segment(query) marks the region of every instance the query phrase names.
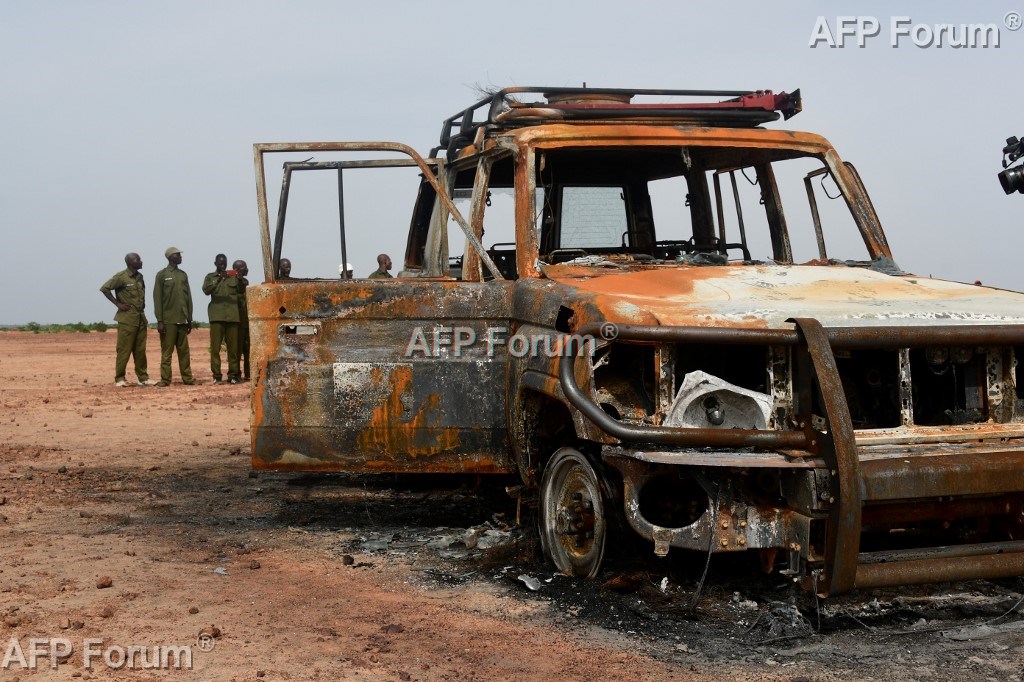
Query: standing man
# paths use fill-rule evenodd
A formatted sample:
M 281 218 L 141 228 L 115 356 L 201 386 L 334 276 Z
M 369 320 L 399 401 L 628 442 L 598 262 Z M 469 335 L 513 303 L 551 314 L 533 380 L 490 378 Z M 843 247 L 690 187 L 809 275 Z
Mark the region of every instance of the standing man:
M 382 253 L 377 256 L 378 269 L 369 275 L 369 279 L 386 278 L 390 278 L 394 277 L 388 272 L 392 267 L 392 261 L 388 255 Z
M 239 317 L 238 350 L 239 360 L 243 373 L 244 381 L 250 381 L 249 324 L 247 310 L 246 289 L 249 282 L 246 278 L 248 270 L 245 260 L 237 260 L 233 262 L 232 267 L 235 271 L 239 284 L 239 294 L 238 303 Z
M 286 258 L 281 258 L 279 262 L 279 275 L 278 279 L 284 280 L 288 280 L 292 279 L 291 274 L 292 265 L 290 260 Z
M 143 264 L 140 256 L 136 253 L 128 253 L 125 257 L 126 269 L 117 273 L 101 286 L 100 292 L 117 307 L 118 311 L 114 317 L 118 324 L 115 369 L 115 385 L 119 387 L 128 386 L 125 377 L 127 363 L 130 356 L 134 356 L 134 367 L 139 385 L 149 386 L 155 384 L 148 378 L 146 350 L 146 339 L 148 323 L 144 313 L 145 301 L 145 286 L 143 277 L 139 271 Z
M 157 326 L 161 341 L 161 380 L 156 386 L 161 387 L 169 386 L 171 382 L 171 354 L 177 349 L 178 362 L 181 379 L 184 384 L 191 385 L 195 383 L 190 366 L 190 354 L 188 337 L 193 327 L 193 304 L 187 274 L 178 268 L 182 261 L 181 250 L 171 247 L 164 252 L 169 265 L 157 274 L 153 294 L 154 304 Z
M 238 351 L 239 307 L 238 296 L 239 281 L 234 271 L 228 272 L 226 255 L 218 254 L 215 258 L 215 271 L 205 276 L 202 291 L 211 297 L 208 309 L 210 324 L 210 348 L 211 370 L 215 384 L 222 384 L 220 349 L 223 340 L 227 348 L 228 370 L 228 382 L 232 384 L 240 383 Z

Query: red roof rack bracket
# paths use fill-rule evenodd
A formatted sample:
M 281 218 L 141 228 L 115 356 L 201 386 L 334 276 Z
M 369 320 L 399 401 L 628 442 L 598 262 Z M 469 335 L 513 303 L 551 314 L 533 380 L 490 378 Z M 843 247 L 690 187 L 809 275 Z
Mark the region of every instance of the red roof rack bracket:
M 787 93 L 783 92 L 777 95 L 772 94 L 771 91 L 766 91 L 764 96 L 772 98 L 772 106 L 776 111 L 780 112 L 785 120 L 789 119 L 802 111 L 802 102 L 800 90 L 796 89 L 791 93 Z

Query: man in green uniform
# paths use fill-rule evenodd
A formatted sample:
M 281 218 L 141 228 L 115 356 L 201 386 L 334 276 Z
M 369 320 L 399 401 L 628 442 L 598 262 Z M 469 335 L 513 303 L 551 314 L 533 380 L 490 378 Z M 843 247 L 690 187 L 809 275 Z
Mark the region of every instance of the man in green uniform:
M 215 258 L 215 271 L 205 276 L 202 291 L 211 297 L 208 309 L 210 324 L 210 347 L 211 371 L 216 384 L 222 383 L 220 350 L 222 342 L 226 345 L 228 364 L 228 381 L 232 384 L 240 383 L 238 351 L 239 306 L 238 299 L 239 281 L 234 271 L 227 271 L 227 259 L 225 254 L 218 254 Z
M 369 279 L 386 278 L 393 278 L 389 271 L 392 267 L 392 262 L 390 258 L 387 254 L 379 254 L 377 258 L 378 265 L 378 269 L 369 275 Z
M 130 253 L 125 256 L 126 269 L 117 273 L 101 286 L 100 292 L 119 309 L 114 318 L 118 325 L 115 368 L 115 385 L 119 387 L 127 386 L 125 376 L 128 359 L 133 355 L 135 372 L 139 385 L 153 385 L 148 376 L 146 350 L 147 320 L 144 313 L 145 301 L 145 286 L 143 277 L 139 271 L 142 266 L 142 258 L 136 253 Z
M 164 252 L 169 265 L 157 274 L 153 293 L 155 314 L 161 341 L 161 380 L 156 386 L 161 387 L 169 386 L 171 382 L 171 354 L 177 349 L 178 363 L 182 382 L 187 385 L 196 384 L 190 366 L 190 354 L 188 337 L 193 327 L 193 304 L 187 274 L 178 268 L 182 260 L 181 250 L 171 247 Z
M 243 260 L 235 260 L 231 267 L 234 269 L 239 283 L 239 294 L 238 303 L 239 317 L 238 350 L 239 360 L 245 382 L 250 380 L 249 325 L 247 310 L 246 289 L 249 282 L 246 277 L 248 273 L 247 263 Z

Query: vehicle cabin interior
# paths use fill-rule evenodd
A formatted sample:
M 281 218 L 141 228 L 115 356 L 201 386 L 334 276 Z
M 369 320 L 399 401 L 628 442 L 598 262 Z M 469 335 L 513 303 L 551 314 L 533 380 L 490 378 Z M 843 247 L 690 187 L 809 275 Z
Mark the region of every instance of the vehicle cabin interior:
M 828 175 L 821 160 L 794 150 L 704 146 L 631 148 L 600 148 L 537 150 L 536 224 L 539 231 L 539 259 L 549 264 L 601 258 L 633 260 L 637 262 L 707 257 L 711 263 L 753 260 L 747 233 L 757 229 L 765 248 L 756 256 L 787 264 L 793 260 L 786 220 L 777 186 L 775 168 L 786 160 L 801 158 L 819 169 L 799 178 L 804 182 L 813 175 Z M 513 160 L 506 156 L 492 164 L 481 242 L 505 278 L 516 279 L 516 244 L 506 235 L 489 235 L 488 209 L 493 191 L 511 193 L 513 186 Z M 424 246 L 436 199 L 428 184 L 422 183 L 414 215 L 406 258 L 409 269 L 422 267 Z M 467 199 L 465 214 L 468 220 L 468 200 L 473 190 L 477 166 L 472 164 L 448 175 L 453 197 Z M 460 280 L 462 257 L 455 255 L 449 259 L 449 274 Z M 450 254 L 460 246 L 452 241 Z

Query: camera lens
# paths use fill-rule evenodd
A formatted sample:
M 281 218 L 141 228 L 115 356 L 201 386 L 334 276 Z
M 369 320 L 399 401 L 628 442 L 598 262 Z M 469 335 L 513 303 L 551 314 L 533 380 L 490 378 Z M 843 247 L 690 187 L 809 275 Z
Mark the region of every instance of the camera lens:
M 1000 183 L 1005 193 L 1010 194 L 1014 192 L 1024 193 L 1024 166 L 1017 166 L 1015 167 L 1006 169 L 998 174 Z

